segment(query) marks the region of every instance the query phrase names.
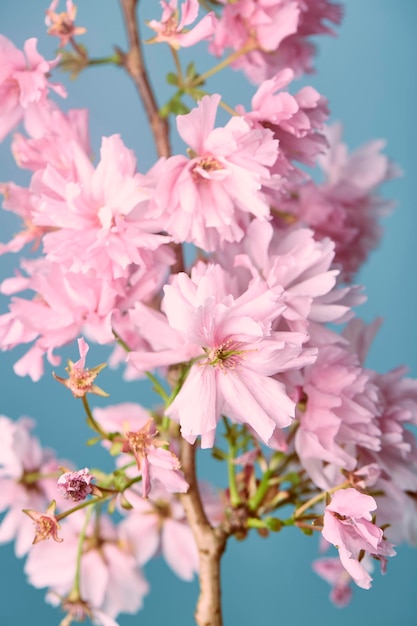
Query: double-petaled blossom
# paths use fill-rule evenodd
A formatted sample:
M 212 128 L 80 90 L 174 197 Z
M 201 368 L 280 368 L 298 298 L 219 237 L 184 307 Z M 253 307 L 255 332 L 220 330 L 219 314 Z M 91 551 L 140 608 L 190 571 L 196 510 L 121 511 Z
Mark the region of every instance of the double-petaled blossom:
M 222 1 L 224 7 L 216 28 L 214 40 L 210 48 L 213 53 L 220 56 L 227 47 L 242 53 L 232 65 L 243 70 L 252 82 L 259 83 L 272 77 L 278 71 L 285 68 L 292 68 L 298 75 L 306 71 L 312 71 L 312 59 L 316 50 L 309 37 L 321 33 L 333 34 L 332 30 L 327 26 L 326 22 L 339 23 L 342 16 L 341 7 L 327 0 L 265 0 L 237 0 L 233 2 Z
M 288 85 L 294 77 L 294 72 L 288 68 L 279 72 L 272 78 L 263 82 L 254 95 L 251 102 L 251 110 L 246 113 L 241 105 L 236 108 L 250 124 L 256 127 L 260 125 L 267 127 L 273 132 L 274 138 L 279 141 L 279 153 L 273 171 L 285 177 L 290 181 L 294 174 L 294 167 L 293 160 L 313 166 L 317 155 L 325 151 L 327 142 L 322 132 L 324 122 L 328 116 L 327 102 L 314 88 L 307 86 L 294 95 L 281 90 Z
M 380 409 L 376 420 L 381 433 L 379 449 L 367 449 L 364 445 L 359 448 L 359 457 L 362 464 L 375 463 L 380 471 L 380 477 L 373 488 L 382 492 L 378 499 L 378 520 L 383 524 L 389 524 L 386 537 L 395 542 L 407 541 L 415 546 L 417 542 L 417 446 L 411 429 L 417 425 L 417 380 L 405 377 L 406 369 L 400 367 L 382 375 L 375 375 L 373 381 L 380 393 Z
M 349 155 L 345 144 L 341 143 L 341 125 L 335 125 L 324 131 L 330 147 L 325 154 L 317 157 L 326 177 L 325 183 L 319 185 L 311 181 L 297 187 L 280 203 L 280 210 L 287 212 L 297 220 L 307 225 L 314 230 L 316 238 L 329 237 L 335 242 L 335 265 L 341 269 L 341 278 L 346 281 L 351 281 L 354 275 L 367 258 L 370 251 L 378 244 L 382 231 L 378 218 L 387 214 L 393 204 L 377 195 L 378 188 L 384 182 L 398 175 L 399 171 L 381 151 L 385 143 L 381 141 L 370 142 Z
M 197 20 L 199 5 L 198 0 L 186 0 L 181 5 L 181 17 L 179 17 L 178 4 L 178 0 L 170 0 L 166 2 L 162 0 L 161 3 L 163 13 L 160 21 L 154 20 L 150 21 L 146 24 L 158 34 L 146 43 L 154 43 L 165 42 L 175 49 L 192 46 L 201 41 L 211 38 L 215 30 L 216 24 L 215 14 L 211 12 L 203 17 L 192 29 L 185 28 Z
M 372 578 L 361 562 L 361 554 L 364 552 L 380 560 L 384 564 L 386 557 L 396 555 L 391 543 L 384 539 L 383 532 L 372 520 L 372 512 L 378 507 L 374 498 L 355 489 L 349 488 L 337 491 L 332 497 L 332 501 L 325 508 L 322 534 L 327 541 L 338 548 L 340 560 L 343 566 L 358 586 L 367 589 L 371 586 Z
M 47 166 L 52 167 L 60 173 L 68 182 L 78 180 L 79 160 L 89 159 L 91 152 L 88 133 L 88 117 L 87 110 L 70 110 L 65 114 L 53 103 L 48 101 L 39 113 L 26 126 L 29 138 L 17 132 L 12 139 L 12 151 L 17 164 L 21 167 L 37 173 L 37 178 Z M 35 249 L 40 245 L 43 236 L 54 227 L 37 225 L 33 224 L 37 203 L 32 190 L 20 187 L 11 182 L 0 185 L 0 192 L 4 195 L 3 208 L 15 213 L 23 222 L 22 229 L 8 243 L 0 244 L 0 253 L 20 251 L 26 244 L 31 243 Z
M 190 361 L 189 371 L 185 381 L 175 398 L 166 411 L 168 416 L 180 422 L 182 436 L 191 443 L 201 434 L 202 447 L 212 447 L 217 423 L 222 414 L 228 415 L 232 420 L 250 425 L 263 442 L 268 442 L 275 429 L 289 425 L 294 417 L 294 403 L 288 396 L 282 383 L 272 376 L 289 369 L 299 368 L 315 359 L 315 349 L 303 349 L 302 344 L 308 337 L 302 332 L 272 332 L 272 324 L 285 308 L 279 294 L 268 289 L 264 282 L 254 281 L 244 293 L 235 298 L 227 287 L 228 276 L 218 265 L 207 266 L 201 265 L 196 268 L 191 277 L 183 273 L 177 275 L 173 283 L 164 288 L 163 308 L 166 316 L 164 333 L 162 319 L 150 311 L 143 316 L 142 329 L 155 352 L 146 353 L 136 352 L 129 356 L 130 362 L 141 370 Z M 141 311 L 137 324 L 141 325 Z
M 263 277 L 270 289 L 277 291 L 286 307 L 281 316 L 289 329 L 307 331 L 311 323 L 320 323 L 335 322 L 345 317 L 349 312 L 349 307 L 342 301 L 341 292 L 335 288 L 338 271 L 333 269 L 334 243 L 329 239 L 318 242 L 314 239 L 314 231 L 303 228 L 295 228 L 284 231 L 275 230 L 270 222 L 253 220 L 242 243 L 233 247 L 224 248 L 217 256 L 225 266 L 232 261 L 228 256 L 233 255 L 233 262 L 239 272 L 241 283 L 246 284 L 243 280 L 243 269 L 247 269 L 246 280 Z
M 295 448 L 302 464 L 316 485 L 326 489 L 343 480 L 341 469 L 350 472 L 357 470 L 363 463 L 358 463 L 359 447 L 366 448 L 370 454 L 377 453 L 381 447 L 381 430 L 377 419 L 380 409 L 380 400 L 378 389 L 373 380 L 373 373 L 362 368 L 353 354 L 340 345 L 335 344 L 319 347 L 318 357 L 315 363 L 305 368 L 303 373 L 302 392 L 305 399 L 303 405 L 298 412 L 299 424 L 295 438 Z
M 71 109 L 66 113 L 62 112 L 54 102 L 48 102 L 39 115 L 28 124 L 26 130 L 29 138 L 20 133 L 14 135 L 12 143 L 12 152 L 18 166 L 34 172 L 45 169 L 48 165 L 59 172 L 69 181 L 77 182 L 81 163 L 85 158 L 90 159 L 92 153 L 89 140 L 88 117 L 88 109 Z
M 39 380 L 44 372 L 43 359 L 45 355 L 53 366 L 59 365 L 60 359 L 53 351 L 77 338 L 81 333 L 85 333 L 89 338 L 99 343 L 108 343 L 114 341 L 111 324 L 111 318 L 119 300 L 120 288 L 117 281 L 110 284 L 106 279 L 100 279 L 94 275 L 66 271 L 62 265 L 57 263 L 49 263 L 43 259 L 24 262 L 23 266 L 30 276 L 19 276 L 4 280 L 1 286 L 2 293 L 13 294 L 28 289 L 35 293 L 35 298 L 28 300 L 22 297 L 13 297 L 9 306 L 9 312 L 0 317 L 0 343 L 3 349 L 10 349 L 22 344 L 34 342 L 33 346 L 14 366 L 15 373 L 21 376 L 29 375 L 33 380 Z
M 265 220 L 269 216 L 270 208 L 261 187 L 272 183 L 271 168 L 277 159 L 278 145 L 270 130 L 262 128 L 253 128 L 240 116 L 233 117 L 223 128 L 215 128 L 215 117 L 221 97 L 217 95 L 203 97 L 196 108 L 188 114 L 177 117 L 178 132 L 189 147 L 190 158 L 179 155 L 168 158 L 162 166 L 160 182 L 155 189 L 153 216 L 164 223 L 165 228 L 177 242 L 191 242 L 208 251 L 214 250 L 222 241 L 232 242 L 242 240 L 251 215 Z
M 51 165 L 33 177 L 31 186 L 35 208 L 33 215 L 33 223 L 53 230 L 43 237 L 44 250 L 49 261 L 60 263 L 69 271 L 91 275 L 93 271 L 98 278 L 105 278 L 109 283 L 120 278 L 128 278 L 132 264 L 150 266 L 154 263 L 155 252 L 161 245 L 168 242 L 169 238 L 159 234 L 163 227 L 162 221 L 147 216 L 148 203 L 152 194 L 149 179 L 136 173 L 136 160 L 132 152 L 125 147 L 120 137 L 116 135 L 108 138 L 103 138 L 98 165 L 96 169 L 84 153 L 80 153 L 76 162 L 77 180 L 69 181 L 62 173 Z
M 48 81 L 49 72 L 58 64 L 58 60 L 47 62 L 37 51 L 37 40 L 33 38 L 27 40 L 24 45 L 24 52 L 15 47 L 13 43 L 4 36 L 0 34 L 0 141 L 24 119 L 26 123 L 30 123 L 30 119 L 41 113 L 43 107 L 47 106 L 47 94 L 50 88 L 62 96 L 66 95 L 64 88 L 60 85 L 53 84 Z

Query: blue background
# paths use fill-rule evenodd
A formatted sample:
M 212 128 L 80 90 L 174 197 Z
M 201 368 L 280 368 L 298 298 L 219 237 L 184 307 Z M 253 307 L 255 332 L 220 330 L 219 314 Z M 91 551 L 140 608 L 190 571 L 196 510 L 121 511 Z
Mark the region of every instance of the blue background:
M 416 272 L 417 262 L 415 195 L 416 165 L 415 83 L 417 0 L 346 0 L 346 17 L 337 37 L 319 40 L 318 73 L 305 80 L 329 99 L 333 120 L 343 120 L 346 140 L 351 149 L 372 138 L 387 138 L 388 154 L 403 170 L 406 176 L 386 185 L 386 195 L 399 203 L 394 213 L 385 220 L 385 239 L 359 276 L 357 282 L 365 285 L 368 298 L 360 313 L 368 321 L 381 314 L 386 318 L 367 363 L 382 373 L 400 364 L 408 364 L 411 376 L 417 376 Z M 311 571 L 310 563 L 317 556 L 317 542 L 292 529 L 264 540 L 254 536 L 242 543 L 230 540 L 223 564 L 225 625 L 319 623 L 323 626 L 371 623 L 381 626 L 417 625 L 417 554 L 415 549 L 399 546 L 397 556 L 389 561 L 388 574 L 382 578 L 377 572 L 371 591 L 355 589 L 353 602 L 347 609 L 335 609 L 328 600 L 329 587 Z M 65 389 L 51 380 L 50 370 L 37 385 L 13 375 L 12 366 L 21 351 L 1 354 L 1 412 L 13 418 L 28 414 L 38 420 L 37 432 L 44 444 L 55 448 L 60 457 L 70 457 L 82 467 L 93 464 L 83 442 L 87 436 L 80 404 L 70 399 Z M 133 87 L 126 75 L 116 68 L 99 68 L 87 71 L 69 86 L 69 97 L 63 107 L 89 107 L 93 148 L 97 154 L 101 136 L 118 132 L 138 156 L 139 170 L 145 172 L 155 158 L 152 142 Z M 178 581 L 160 558 L 146 566 L 145 573 L 153 589 L 145 601 L 145 610 L 138 616 L 121 616 L 120 625 L 172 623 L 190 626 L 198 585 Z M 0 549 L 0 625 L 20 626 L 32 619 L 33 623 L 58 624 L 62 616 L 43 603 L 43 593 L 26 585 L 22 561 L 15 560 L 11 544 Z M 78 23 L 88 27 L 87 42 L 92 56 L 108 55 L 113 44 L 126 45 L 118 4 L 109 0 L 78 0 Z M 39 51 L 47 58 L 53 58 L 57 40 L 44 37 L 43 13 L 47 6 L 41 0 L 2 1 L 0 5 L 0 30 L 20 47 L 29 36 L 40 38 Z M 172 64 L 164 46 L 153 46 L 146 48 L 154 84 L 162 102 L 172 94 L 164 79 Z M 251 92 L 242 76 L 228 73 L 210 82 L 207 89 L 224 91 L 226 102 L 248 104 Z M 149 403 L 149 393 L 135 384 L 120 385 L 118 373 L 104 372 L 99 384 L 111 392 L 111 401 L 135 400 Z M 28 177 L 13 166 L 6 141 L 0 147 L 0 180 L 24 183 Z M 217 484 L 224 483 L 219 467 L 202 458 L 202 474 L 212 473 Z M 15 221 L 7 214 L 2 216 L 1 239 L 6 240 L 15 229 Z M 17 260 L 10 257 L 0 259 L 1 278 L 9 276 Z M 159 17 L 158 2 L 144 2 L 145 17 Z M 201 70 L 211 65 L 202 45 L 199 49 L 198 66 Z M 64 353 L 75 360 L 77 353 L 74 345 Z M 97 450 L 94 463 L 103 458 Z M 7 304 L 2 299 L 2 312 Z

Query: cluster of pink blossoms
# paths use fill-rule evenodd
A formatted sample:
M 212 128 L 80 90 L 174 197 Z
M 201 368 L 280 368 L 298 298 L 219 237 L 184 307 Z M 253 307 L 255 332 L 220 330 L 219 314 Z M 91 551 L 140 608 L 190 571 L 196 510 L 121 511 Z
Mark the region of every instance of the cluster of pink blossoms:
M 44 357 L 58 369 L 58 349 L 78 339 L 80 359 L 67 365 L 68 379 L 53 375 L 82 402 L 95 437 L 116 458 L 113 472 L 66 469 L 30 435 L 30 422 L 0 417 L 0 511 L 7 511 L 0 525 L 0 543 L 15 539 L 18 557 L 30 551 L 25 570 L 32 585 L 48 588 L 47 599 L 67 611 L 65 624 L 88 617 L 102 626 L 114 626 L 118 613 L 138 611 L 149 588 L 141 568 L 159 552 L 179 577 L 190 581 L 200 568 L 197 546 L 181 498 L 191 488 L 181 468 L 181 445 L 196 443 L 228 461 L 230 483 L 220 496 L 202 484 L 199 493 L 208 522 L 226 533 L 244 535 L 252 525 L 267 531 L 281 529 L 284 520 L 270 518 L 284 505 L 294 505 L 293 525 L 321 531 L 324 539 L 338 549 L 339 561 L 328 557 L 313 566 L 333 586 L 332 599 L 341 606 L 350 599 L 350 581 L 365 589 L 371 585 L 371 559 L 379 561 L 384 572 L 395 542 L 417 542 L 417 449 L 409 427 L 417 424 L 417 381 L 405 378 L 402 367 L 384 375 L 365 368 L 364 359 L 376 325 L 367 328 L 354 318 L 353 308 L 365 298 L 351 280 L 380 238 L 378 219 L 389 207 L 377 194 L 379 186 L 397 173 L 377 140 L 348 156 L 339 127 L 326 128 L 328 103 L 313 87 L 305 87 L 293 95 L 287 90 L 294 76 L 312 68 L 311 35 L 333 32 L 327 24 L 340 22 L 341 7 L 326 0 L 242 0 L 216 3 L 215 10 L 198 20 L 198 1 L 162 2 L 162 17 L 147 24 L 157 33 L 150 42 L 168 44 L 175 53 L 204 40 L 217 57 L 232 49 L 231 65 L 259 84 L 248 111 L 238 102 L 232 111 L 219 94 L 201 95 L 194 109 L 176 118 L 177 132 L 187 146 L 186 153 L 159 159 L 147 174 L 136 171 L 136 157 L 118 135 L 103 138 L 97 164 L 93 165 L 86 110 L 63 111 L 48 98 L 50 89 L 64 96 L 64 88 L 48 81 L 58 61 L 46 62 L 37 52 L 35 39 L 28 40 L 22 53 L 5 36 L 0 36 L 0 140 L 23 123 L 12 139 L 12 152 L 18 166 L 30 172 L 28 187 L 2 182 L 3 208 L 22 218 L 22 231 L 0 246 L 0 254 L 21 252 L 30 244 L 38 253 L 20 261 L 21 270 L 1 283 L 0 292 L 11 297 L 8 311 L 0 316 L 0 348 L 5 351 L 27 343 L 30 347 L 15 365 L 16 374 L 39 380 L 44 372 Z M 90 410 L 86 394 L 107 395 L 94 382 L 104 365 L 86 368 L 87 343 L 80 335 L 114 350 L 108 361 L 114 366 L 123 363 L 127 380 L 150 376 L 164 404 L 151 411 L 131 402 Z M 66 13 L 56 14 L 57 0 L 46 11 L 49 30 L 64 47 L 85 31 L 75 25 L 76 7 L 68 0 Z M 194 261 L 185 266 L 177 252 L 185 242 L 197 249 Z M 327 178 L 320 185 L 299 166 L 320 166 Z M 100 512 L 103 501 L 123 518 L 116 524 Z M 219 106 L 233 113 L 224 125 L 215 124 Z M 222 450 L 218 423 L 224 423 L 229 450 Z M 347 324 L 339 335 L 333 325 Z M 297 473 L 304 481 L 290 481 Z

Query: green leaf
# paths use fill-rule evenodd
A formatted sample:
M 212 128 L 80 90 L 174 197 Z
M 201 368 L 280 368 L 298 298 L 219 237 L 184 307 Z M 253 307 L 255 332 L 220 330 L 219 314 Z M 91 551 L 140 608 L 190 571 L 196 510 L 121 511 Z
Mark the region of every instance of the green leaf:
M 178 86 L 178 77 L 175 73 L 171 72 L 170 72 L 166 75 L 166 79 L 167 83 L 176 86 Z
M 278 518 L 269 517 L 265 519 L 266 526 L 267 524 L 268 529 L 274 532 L 279 532 L 282 528 L 283 524 L 282 523 Z
M 186 77 L 192 79 L 198 76 L 194 62 L 192 62 L 187 66 L 186 71 Z
M 102 439 L 99 435 L 98 437 L 94 437 L 88 440 L 87 439 L 86 445 L 88 446 L 92 446 L 96 444 L 102 440 Z

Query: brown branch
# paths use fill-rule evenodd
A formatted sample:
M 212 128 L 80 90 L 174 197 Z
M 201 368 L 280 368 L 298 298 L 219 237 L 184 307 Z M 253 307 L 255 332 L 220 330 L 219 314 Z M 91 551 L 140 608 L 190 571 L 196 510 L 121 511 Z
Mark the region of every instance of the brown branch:
M 191 445 L 182 439 L 181 448 L 181 455 L 182 467 L 186 479 L 189 485 L 188 493 L 180 495 L 184 509 L 198 548 L 199 556 L 199 567 L 200 593 L 195 614 L 197 626 L 222 626 L 220 567 L 221 557 L 225 549 L 227 536 L 224 531 L 212 527 L 205 514 L 201 500 L 196 476 L 195 457 L 195 445 Z
M 145 67 L 139 36 L 139 29 L 136 17 L 136 8 L 138 0 L 120 0 L 128 37 L 129 49 L 127 53 L 123 55 L 123 64 L 136 86 L 145 109 L 154 137 L 158 155 L 168 157 L 170 154 L 169 131 L 168 121 L 160 117 L 156 100 Z

